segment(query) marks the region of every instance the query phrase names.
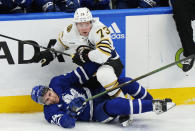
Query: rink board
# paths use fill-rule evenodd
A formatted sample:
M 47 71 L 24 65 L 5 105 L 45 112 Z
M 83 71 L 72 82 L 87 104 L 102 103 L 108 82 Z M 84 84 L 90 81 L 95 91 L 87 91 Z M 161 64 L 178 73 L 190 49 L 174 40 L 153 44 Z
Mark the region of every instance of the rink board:
M 25 95 L 27 96 L 8 96 L 0 97 L 0 104 L 1 106 L 0 113 L 21 113 L 32 112 L 36 112 L 43 111 L 43 106 L 36 103 L 32 101 L 29 95 Z M 148 90 L 153 96 L 156 99 L 172 98 L 172 99 L 176 104 L 177 105 L 184 105 L 195 104 L 195 100 L 194 95 L 195 89 L 194 87 L 190 87 L 188 88 L 173 88 L 155 89 L 150 89 Z M 189 95 L 184 95 L 184 94 L 188 94 Z
M 101 20 L 109 29 L 112 33 L 111 35 L 115 46 L 121 57 L 122 61 L 125 66 L 122 76 L 128 76 L 134 78 L 138 77 L 153 70 L 166 65 L 182 58 L 182 52 L 181 45 L 172 16 L 170 8 L 155 8 L 151 9 L 141 9 L 101 11 L 94 11 L 92 15 Z M 47 85 L 53 76 L 66 73 L 76 68 L 76 65 L 71 64 L 71 59 L 64 55 L 65 62 L 59 62 L 57 59 L 48 66 L 41 68 L 39 63 L 32 63 L 31 60 L 35 52 L 33 47 L 29 45 L 24 45 L 19 44 L 15 41 L 0 37 L 0 70 L 1 78 L 0 83 L 1 87 L 0 98 L 0 112 L 29 112 L 42 111 L 42 107 L 31 100 L 29 95 L 33 86 L 41 84 Z M 70 25 L 73 15 L 72 13 L 67 13 L 58 12 L 54 13 L 43 13 L 24 15 L 0 15 L 0 33 L 23 40 L 33 41 L 37 44 L 47 47 L 51 41 L 57 39 L 58 33 L 62 31 L 66 25 Z M 168 97 L 173 98 L 177 105 L 184 104 L 195 104 L 195 84 L 194 80 L 195 76 L 195 70 L 194 68 L 189 72 L 187 74 L 181 71 L 181 62 L 179 64 L 139 81 L 154 97 L 158 99 Z

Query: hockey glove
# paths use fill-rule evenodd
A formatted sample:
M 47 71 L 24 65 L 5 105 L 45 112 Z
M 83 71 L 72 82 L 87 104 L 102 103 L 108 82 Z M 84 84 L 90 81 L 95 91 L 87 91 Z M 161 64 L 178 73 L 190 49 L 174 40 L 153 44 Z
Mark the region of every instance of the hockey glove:
M 53 118 L 56 120 L 55 123 L 55 124 L 59 125 L 60 122 L 60 126 L 64 127 L 65 128 L 74 128 L 75 127 L 76 119 L 75 119 L 68 115 L 64 115 L 58 119 Z
M 88 54 L 91 50 L 91 48 L 87 46 L 81 45 L 83 46 L 79 46 L 76 51 L 76 52 L 73 57 L 72 60 L 72 62 L 76 64 L 81 66 L 85 63 L 89 61 L 90 61 L 88 57 Z
M 37 63 L 41 61 L 41 66 L 43 67 L 47 65 L 52 61 L 53 61 L 54 58 L 53 53 L 48 50 L 44 50 L 46 51 L 42 51 L 36 54 L 35 55 L 32 60 L 33 60 L 34 63 Z
M 68 110 L 67 115 L 68 113 L 71 117 L 76 118 L 79 114 L 83 112 L 86 107 L 85 99 L 81 97 L 76 97 L 78 98 L 74 98 L 70 103 L 68 107 Z
M 158 6 L 158 4 L 160 0 L 139 0 L 139 7 L 142 8 L 150 8 Z

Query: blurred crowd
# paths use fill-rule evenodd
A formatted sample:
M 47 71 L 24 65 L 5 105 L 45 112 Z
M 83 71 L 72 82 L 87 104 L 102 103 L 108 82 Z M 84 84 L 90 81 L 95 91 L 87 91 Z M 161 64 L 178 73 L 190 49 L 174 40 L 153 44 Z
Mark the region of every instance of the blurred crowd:
M 74 12 L 77 8 L 82 7 L 87 7 L 91 10 L 100 10 L 119 9 L 139 8 L 146 8 L 161 7 L 165 7 L 170 5 L 169 2 L 169 0 L 0 0 L 0 13 L 2 14 L 19 13 L 48 12 Z

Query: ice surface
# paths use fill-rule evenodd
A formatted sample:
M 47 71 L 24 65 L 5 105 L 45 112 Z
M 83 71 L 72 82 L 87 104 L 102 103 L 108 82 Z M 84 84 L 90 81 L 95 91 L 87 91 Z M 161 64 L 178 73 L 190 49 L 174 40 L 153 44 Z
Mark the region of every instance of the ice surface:
M 54 125 L 50 124 L 46 122 L 42 113 L 22 114 L 0 114 L 0 131 L 64 131 L 66 130 L 71 131 L 69 130 L 76 131 L 195 131 L 195 105 L 180 105 L 182 106 L 177 106 L 167 112 L 160 115 L 156 115 L 155 113 L 151 112 L 142 114 L 134 115 L 134 121 L 131 126 L 125 128 L 120 126 L 116 121 L 112 123 L 108 124 L 104 124 L 95 122 L 78 122 L 76 123 L 76 127 L 72 129 L 65 129 L 61 127 Z

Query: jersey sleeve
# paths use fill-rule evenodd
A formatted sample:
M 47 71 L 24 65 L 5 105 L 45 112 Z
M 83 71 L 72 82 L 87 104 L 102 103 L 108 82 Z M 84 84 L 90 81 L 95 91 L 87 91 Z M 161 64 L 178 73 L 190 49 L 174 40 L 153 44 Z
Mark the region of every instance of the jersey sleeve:
M 85 83 L 85 82 L 89 80 L 89 78 L 93 77 L 93 76 L 99 67 L 100 65 L 93 62 L 89 62 L 87 63 L 82 66 L 77 67 L 76 69 L 71 72 L 64 75 L 57 76 L 52 79 L 50 83 L 50 87 L 53 88 L 55 88 L 59 90 L 60 89 L 64 87 L 68 87 L 72 85 L 81 85 Z
M 89 38 L 95 45 L 95 50 L 90 51 L 88 55 L 89 59 L 94 62 L 101 64 L 105 63 L 112 55 L 113 50 L 114 52 L 113 42 L 111 38 L 109 29 L 103 24 L 100 22 L 95 25 L 94 29 L 92 29 L 92 33 L 90 34 Z
M 78 35 L 78 32 L 75 26 L 77 26 L 73 23 L 69 25 L 58 35 L 57 42 L 54 47 L 54 49 L 61 51 L 65 51 L 70 54 L 74 54 L 75 53 L 78 46 L 85 44 L 85 42 L 84 41 L 80 41 L 81 38 L 80 37 L 82 36 Z
M 54 49 L 62 52 L 69 49 L 70 48 L 66 45 L 66 41 L 64 39 L 64 35 L 65 35 L 64 31 L 63 31 L 59 33 L 58 37 L 57 42 L 54 47 Z

